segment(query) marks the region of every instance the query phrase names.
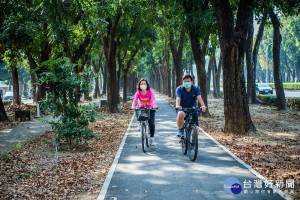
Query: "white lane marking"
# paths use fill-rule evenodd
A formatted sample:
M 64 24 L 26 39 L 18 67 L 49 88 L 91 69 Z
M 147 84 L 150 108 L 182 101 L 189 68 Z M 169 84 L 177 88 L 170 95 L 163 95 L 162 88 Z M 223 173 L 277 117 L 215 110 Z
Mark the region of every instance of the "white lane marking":
M 107 175 L 104 183 L 102 187 L 98 197 L 97 200 L 104 200 L 110 183 L 117 165 L 124 146 L 126 140 L 128 135 L 129 129 L 130 129 L 135 115 L 133 113 L 133 115 L 129 124 L 126 132 L 123 138 L 116 155 L 113 162 Z

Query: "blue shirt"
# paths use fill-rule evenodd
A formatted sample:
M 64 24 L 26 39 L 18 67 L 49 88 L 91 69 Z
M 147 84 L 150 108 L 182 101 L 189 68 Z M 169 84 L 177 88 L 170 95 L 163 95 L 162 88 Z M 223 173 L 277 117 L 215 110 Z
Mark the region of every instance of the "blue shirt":
M 183 85 L 180 85 L 176 90 L 176 97 L 179 97 L 181 99 L 180 104 L 181 107 L 186 108 L 197 107 L 197 96 L 201 95 L 201 92 L 199 87 L 192 85 L 191 88 L 190 92 L 187 92 Z

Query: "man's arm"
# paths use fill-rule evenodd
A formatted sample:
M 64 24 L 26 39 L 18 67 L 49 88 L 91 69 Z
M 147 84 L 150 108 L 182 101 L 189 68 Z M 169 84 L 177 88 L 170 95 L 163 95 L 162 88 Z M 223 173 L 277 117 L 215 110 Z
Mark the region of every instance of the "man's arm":
M 199 96 L 198 94 L 197 99 L 201 106 L 202 110 L 202 112 L 206 112 L 206 107 L 202 98 L 200 94 Z
M 182 98 L 177 97 L 176 100 L 176 108 L 181 109 L 182 109 L 180 105 L 181 99 Z

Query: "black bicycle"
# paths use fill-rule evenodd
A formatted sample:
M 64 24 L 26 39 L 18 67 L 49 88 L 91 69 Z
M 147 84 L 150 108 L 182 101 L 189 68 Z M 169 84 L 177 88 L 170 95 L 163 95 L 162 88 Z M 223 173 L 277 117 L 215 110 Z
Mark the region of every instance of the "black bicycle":
M 184 124 L 183 129 L 184 127 L 184 134 L 181 138 L 180 142 L 182 147 L 182 152 L 184 155 L 188 155 L 190 160 L 193 161 L 195 161 L 197 157 L 198 149 L 198 134 L 196 126 L 194 121 L 193 120 L 193 114 L 197 109 L 200 113 L 202 110 L 203 109 L 194 107 L 192 108 L 184 108 L 180 111 L 182 111 L 185 113 Z
M 150 108 L 141 107 L 139 108 L 135 108 L 135 111 L 136 117 L 140 124 L 139 124 L 141 136 L 142 142 L 142 148 L 144 153 L 146 153 L 146 151 L 149 146 L 149 141 L 148 141 L 150 130 L 149 124 L 148 120 L 150 119 L 150 110 L 156 110 L 157 108 L 156 109 Z

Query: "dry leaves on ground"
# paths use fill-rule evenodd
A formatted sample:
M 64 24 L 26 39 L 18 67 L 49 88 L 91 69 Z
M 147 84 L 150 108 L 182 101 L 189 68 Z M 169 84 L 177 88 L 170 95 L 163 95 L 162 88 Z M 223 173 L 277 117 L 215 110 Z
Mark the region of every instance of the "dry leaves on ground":
M 84 143 L 77 146 L 73 146 L 63 145 L 58 153 L 58 161 L 56 169 L 55 146 L 53 142 L 53 132 L 47 132 L 43 135 L 30 140 L 23 145 L 7 153 L 2 154 L 0 160 L 0 196 L 5 199 L 96 199 L 113 160 L 120 143 L 127 128 L 132 114 L 129 110 L 129 104 L 117 114 L 107 114 L 102 110 L 98 110 L 103 116 L 99 118 L 89 127 L 94 131 L 95 137 L 90 140 L 85 144 Z
M 199 117 L 199 125 L 208 133 L 232 152 L 269 180 L 273 180 L 274 184 L 277 180 L 282 180 L 285 184 L 287 179 L 291 179 L 295 181 L 295 186 L 294 190 L 287 190 L 287 193 L 295 199 L 300 199 L 300 131 L 300 111 L 276 111 L 276 108 L 263 105 L 250 105 L 250 109 L 251 117 L 257 130 L 255 133 L 250 133 L 246 135 L 228 134 L 222 133 L 225 121 L 224 122 L 223 99 L 215 99 L 211 96 L 208 97 L 210 117 Z M 161 95 L 173 105 L 174 100 L 164 95 Z

